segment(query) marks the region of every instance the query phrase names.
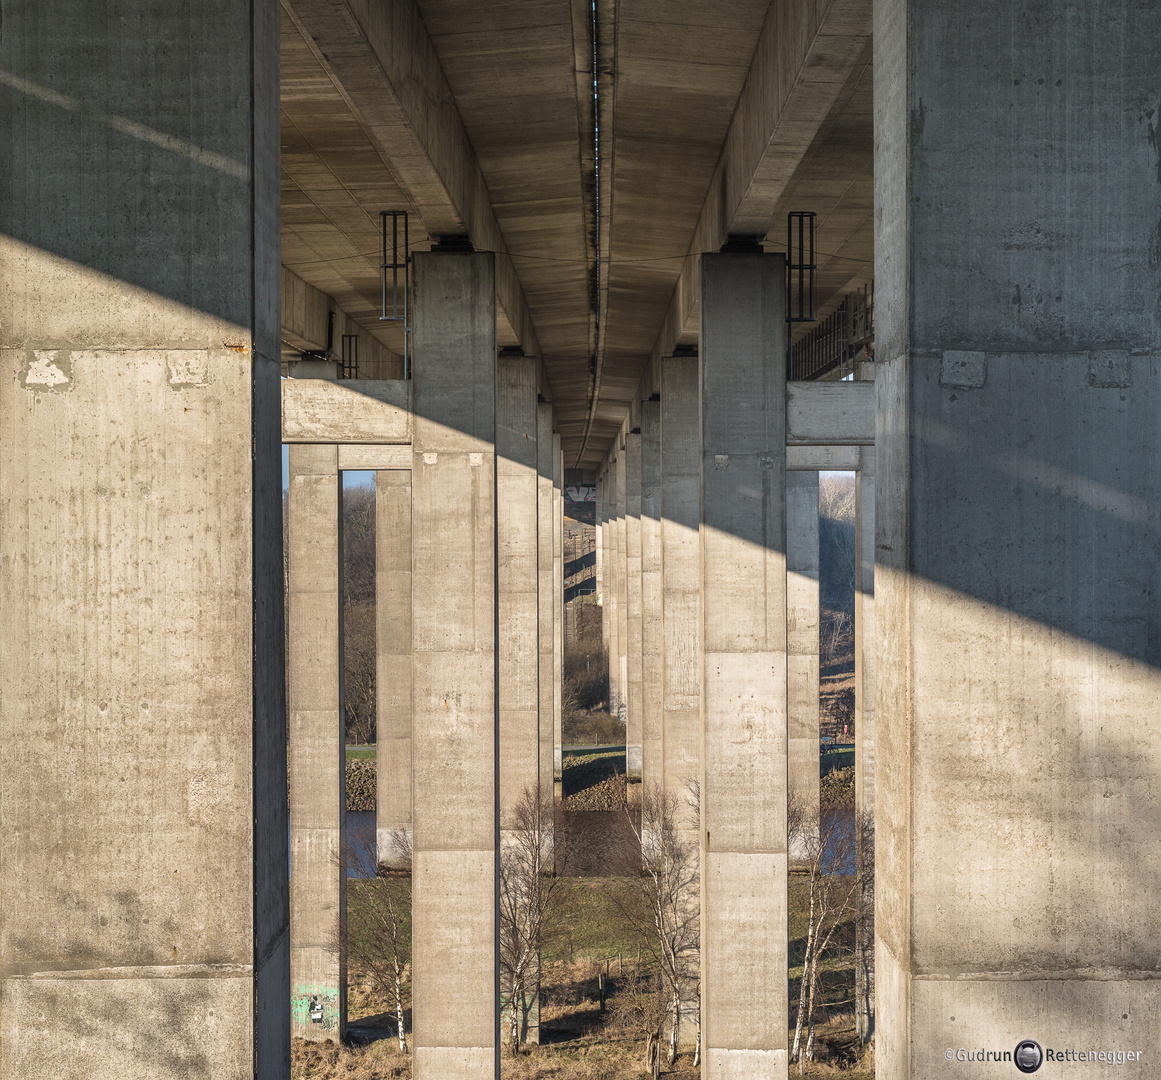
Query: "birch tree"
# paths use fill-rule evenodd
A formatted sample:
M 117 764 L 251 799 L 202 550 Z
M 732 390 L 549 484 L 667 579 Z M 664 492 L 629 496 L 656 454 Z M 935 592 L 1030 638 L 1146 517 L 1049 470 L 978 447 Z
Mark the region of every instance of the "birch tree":
M 541 798 L 533 788 L 525 788 L 512 811 L 512 827 L 505 830 L 501 847 L 499 893 L 499 922 L 501 983 L 509 1049 L 514 1055 L 527 1038 L 529 1015 L 538 1002 L 540 953 L 546 921 L 553 908 L 560 879 L 553 870 L 563 869 L 566 858 L 563 830 L 552 830 L 555 809 L 551 795 Z

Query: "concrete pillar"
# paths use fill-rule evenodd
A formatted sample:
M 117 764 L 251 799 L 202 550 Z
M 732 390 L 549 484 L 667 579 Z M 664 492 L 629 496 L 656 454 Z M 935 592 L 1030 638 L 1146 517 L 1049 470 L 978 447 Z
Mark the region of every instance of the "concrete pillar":
M 0 180 L 0 778 L 0 1077 L 64 1079 L 167 1076 L 199 1059 L 221 1077 L 281 1077 L 289 1072 L 289 969 L 279 406 L 278 117 L 278 9 L 210 1 L 192 28 L 186 7 L 125 2 L 113 19 L 87 5 L 5 7 L 0 53 L 5 141 Z
M 697 357 L 674 357 L 663 361 L 661 377 L 661 522 L 660 529 L 662 612 L 662 781 L 665 788 L 683 800 L 689 779 L 701 779 L 701 623 L 699 527 L 700 503 L 700 472 L 698 364 Z
M 614 467 L 616 490 L 615 514 L 616 548 L 615 560 L 617 619 L 617 649 L 616 660 L 618 685 L 617 714 L 622 724 L 627 727 L 629 702 L 628 655 L 628 542 L 627 517 L 627 452 L 622 431 L 621 444 Z
M 641 535 L 641 607 L 642 649 L 641 734 L 642 756 L 641 778 L 644 785 L 660 785 L 663 780 L 662 755 L 662 651 L 661 556 L 661 471 L 660 439 L 661 409 L 660 402 L 650 400 L 641 404 L 641 456 L 642 490 L 640 523 Z
M 820 798 L 819 723 L 819 474 L 815 472 L 789 472 L 786 477 L 787 567 L 787 688 L 788 732 L 788 796 L 789 802 L 811 817 L 818 815 Z M 791 850 L 791 860 L 804 858 L 805 852 Z
M 341 483 L 336 446 L 297 444 L 289 446 L 288 536 L 289 674 L 288 682 L 290 825 L 291 1034 L 297 1038 L 341 1040 L 346 1025 L 346 966 L 339 939 L 345 909 L 346 873 L 341 863 L 345 853 L 345 733 L 342 692 L 343 665 Z
M 413 255 L 416 296 L 414 322 L 412 519 L 413 523 L 413 758 L 414 764 L 413 955 L 414 1074 L 417 1080 L 492 1077 L 496 1066 L 498 1024 L 495 907 L 498 767 L 495 460 L 496 368 L 494 266 L 491 253 L 430 252 Z
M 608 608 L 609 658 L 609 710 L 611 714 L 620 716 L 622 707 L 622 688 L 620 665 L 620 583 L 618 542 L 620 517 L 618 507 L 617 461 L 621 453 L 615 446 L 611 452 L 614 456 L 608 460 L 606 478 L 608 497 L 608 505 L 606 553 L 608 586 L 607 604 Z
M 601 605 L 602 627 L 602 647 L 607 657 L 609 647 L 609 622 L 607 542 L 608 534 L 606 523 L 607 508 L 606 477 L 603 471 L 597 480 L 595 516 L 595 545 L 597 593 Z
M 554 680 L 555 670 L 556 615 L 554 599 L 555 564 L 555 489 L 553 479 L 553 405 L 549 402 L 540 402 L 537 408 L 537 514 L 538 518 L 537 555 L 539 630 L 538 638 L 539 724 L 540 757 L 538 774 L 542 796 L 546 797 L 553 792 L 555 777 L 560 774 L 559 741 L 556 733 Z
M 512 830 L 519 828 L 518 807 L 527 793 L 538 799 L 540 775 L 538 537 L 538 447 L 537 358 L 501 355 L 498 361 L 496 413 L 496 475 L 498 602 L 499 783 L 501 858 Z M 539 1043 L 539 958 L 527 984 L 533 989 L 515 1005 L 522 1040 Z M 508 1013 L 514 1003 L 501 986 L 505 1025 L 511 1022 Z
M 1100 10 L 1081 0 L 1013 7 L 995 0 L 969 6 L 945 0 L 879 0 L 875 9 L 876 229 L 876 587 L 877 1069 L 893 1079 L 946 1076 L 945 1048 L 1011 1049 L 1026 1038 L 1055 1051 L 1143 1050 L 1115 1070 L 1122 1077 L 1157 1076 L 1161 1013 L 1157 1008 L 1161 915 L 1154 889 L 1161 818 L 1161 608 L 1157 601 L 1161 548 L 1157 495 L 1161 471 L 1161 349 L 1159 337 L 1157 42 L 1161 37 L 1161 5 L 1135 0 Z M 1098 1076 L 1100 1061 L 1070 1068 Z
M 538 499 L 537 462 L 537 359 L 502 355 L 498 361 L 496 415 L 496 497 L 497 501 L 500 763 L 500 836 L 513 827 L 513 811 L 527 789 L 536 792 L 539 776 L 538 570 L 537 531 Z
M 376 473 L 376 612 L 377 634 L 377 858 L 394 866 L 408 865 L 413 826 L 411 653 L 412 647 L 412 499 L 410 470 L 383 470 Z
M 787 1060 L 786 663 L 785 372 L 785 263 L 783 255 L 703 254 L 700 334 L 702 466 L 703 767 L 701 789 L 702 843 L 702 992 L 705 1077 L 721 1078 L 786 1076 Z
M 627 685 L 626 704 L 626 779 L 630 782 L 641 780 L 642 650 L 641 588 L 641 436 L 639 431 L 629 431 L 625 437 L 625 526 L 626 618 L 625 665 Z
M 856 478 L 855 605 L 854 621 L 855 647 L 855 801 L 856 822 L 874 821 L 875 708 L 874 565 L 875 450 L 871 446 L 860 449 L 860 468 Z M 869 1040 L 874 1028 L 873 953 L 873 934 L 868 934 L 866 925 L 861 921 L 856 928 L 856 1026 L 861 1038 Z M 858 862 L 873 858 L 873 835 L 867 836 L 861 832 L 856 834 Z M 873 881 L 869 881 L 859 902 L 873 915 Z M 869 982 L 871 991 L 869 997 L 862 992 Z M 864 850 L 864 844 L 871 839 L 872 850 Z
M 553 564 L 554 570 L 553 593 L 554 616 L 553 673 L 553 709 L 554 761 L 559 762 L 562 742 L 562 686 L 563 682 L 564 568 L 563 550 L 564 538 L 563 516 L 564 512 L 563 484 L 564 468 L 560 433 L 553 433 L 553 486 L 554 500 L 553 523 Z

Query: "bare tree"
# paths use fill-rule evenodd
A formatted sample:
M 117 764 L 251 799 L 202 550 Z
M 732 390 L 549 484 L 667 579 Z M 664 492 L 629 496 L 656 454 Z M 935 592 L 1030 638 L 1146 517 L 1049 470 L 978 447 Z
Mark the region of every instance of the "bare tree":
M 860 888 L 857 905 L 855 955 L 856 971 L 856 1027 L 860 1040 L 864 1045 L 870 1042 L 874 1028 L 875 976 L 874 893 L 874 817 L 868 813 L 861 817 L 856 857 L 859 868 Z
M 670 1013 L 670 1004 L 665 993 L 658 987 L 656 976 L 650 976 L 637 969 L 632 969 L 619 981 L 611 1010 L 615 1020 L 625 1028 L 641 1036 L 645 1043 L 644 1065 L 656 1080 L 660 1072 L 662 1031 Z
M 344 614 L 344 677 L 343 696 L 345 716 L 345 737 L 348 742 L 367 743 L 374 741 L 376 733 L 376 677 L 377 655 L 376 616 L 374 604 L 361 602 L 347 605 Z
M 691 838 L 696 830 L 683 827 L 682 813 L 678 797 L 655 783 L 642 784 L 639 825 L 625 808 L 641 845 L 642 869 L 634 902 L 621 901 L 618 905 L 629 923 L 638 931 L 661 975 L 669 1016 L 668 1066 L 676 1061 L 683 1007 L 698 998 L 700 931 L 699 886 L 699 850 Z M 696 796 L 696 785 L 690 785 L 691 801 Z
M 792 803 L 788 807 L 788 844 L 798 855 L 809 884 L 808 922 L 794 1038 L 789 1061 L 798 1063 L 800 1075 L 805 1072 L 805 1062 L 814 1058 L 815 1020 L 821 997 L 821 978 L 822 964 L 832 946 L 838 944 L 837 932 L 855 916 L 857 903 L 863 888 L 865 868 L 856 857 L 857 829 L 853 815 Z
M 395 1017 L 399 1050 L 407 1054 L 404 1011 L 408 968 L 411 961 L 411 838 L 404 830 L 396 830 L 391 837 L 393 851 L 397 853 L 397 860 L 392 867 L 376 861 L 370 844 L 348 838 L 346 851 L 341 861 L 343 871 L 354 870 L 354 876 L 349 886 L 345 916 L 340 925 L 340 948 L 344 950 L 349 967 L 368 978 L 374 987 L 386 997 Z M 375 876 L 369 879 L 361 878 L 369 865 L 375 865 Z
M 554 872 L 554 866 L 562 868 L 566 860 L 563 830 L 553 830 L 555 809 L 551 793 L 543 797 L 527 786 L 512 809 L 511 828 L 504 830 L 501 847 L 499 894 L 500 965 L 505 1015 L 508 1022 L 509 1048 L 514 1055 L 527 1037 L 529 1015 L 536 1004 L 539 991 L 539 959 L 545 924 L 552 911 L 560 879 Z

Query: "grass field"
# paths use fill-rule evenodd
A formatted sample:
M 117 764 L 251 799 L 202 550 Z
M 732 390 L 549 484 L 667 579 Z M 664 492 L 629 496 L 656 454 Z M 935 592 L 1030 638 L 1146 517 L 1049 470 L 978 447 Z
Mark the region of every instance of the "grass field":
M 376 758 L 376 746 L 364 746 L 346 745 L 345 750 L 347 760 L 369 760 L 374 761 Z

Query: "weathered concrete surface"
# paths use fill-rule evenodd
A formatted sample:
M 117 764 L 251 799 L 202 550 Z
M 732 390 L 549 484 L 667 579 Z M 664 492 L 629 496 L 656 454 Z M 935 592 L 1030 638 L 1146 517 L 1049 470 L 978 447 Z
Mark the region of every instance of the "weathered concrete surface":
M 413 828 L 412 695 L 412 498 L 411 469 L 377 471 L 375 492 L 376 512 L 377 738 L 376 769 L 377 859 L 400 866 L 408 860 Z
M 875 445 L 875 395 L 873 382 L 817 381 L 789 383 L 787 389 L 786 420 L 786 440 L 788 445 Z
M 555 498 L 553 460 L 552 405 L 548 401 L 537 404 L 537 572 L 538 594 L 538 695 L 539 759 L 538 770 L 540 797 L 544 798 L 553 792 L 554 777 L 560 773 L 559 746 L 555 729 L 555 647 L 556 641 L 554 591 L 555 573 L 554 520 Z
M 497 766 L 496 498 L 495 481 L 496 350 L 493 263 L 490 253 L 416 253 L 415 257 L 414 465 L 412 474 L 413 566 L 412 665 L 414 793 L 413 954 L 414 1068 L 417 1080 L 492 1077 L 496 1055 L 497 1000 L 494 978 Z
M 786 475 L 787 645 L 788 776 L 788 800 L 812 819 L 819 811 L 819 666 L 819 478 L 817 473 L 793 472 Z M 805 852 L 791 849 L 791 861 L 804 857 Z
M 642 665 L 641 504 L 641 433 L 630 431 L 625 436 L 625 574 L 626 625 L 625 666 L 627 684 L 626 705 L 626 780 L 641 780 L 642 728 Z
M 288 532 L 288 700 L 290 811 L 291 1034 L 302 1039 L 342 1039 L 346 1020 L 346 970 L 338 936 L 345 911 L 346 872 L 340 863 L 345 850 L 345 737 L 341 675 L 343 662 L 342 603 L 341 478 L 337 468 L 337 448 L 332 445 L 292 445 L 289 449 Z
M 500 834 L 513 827 L 513 811 L 526 790 L 536 793 L 539 771 L 538 570 L 537 530 L 538 516 L 537 463 L 537 359 L 529 357 L 501 356 L 498 362 L 496 414 L 496 465 L 500 761 Z
M 281 381 L 282 407 L 282 437 L 284 442 L 394 444 L 411 442 L 410 381 L 396 380 L 332 380 L 313 378 L 294 378 Z
M 276 1077 L 288 1071 L 285 749 L 278 425 L 278 91 L 276 10 L 210 1 L 191 37 L 188 11 L 123 4 L 114 20 L 87 5 L 5 7 L 0 57 L 4 151 L 0 166 L 0 857 L 0 1074 L 6 1078 Z M 201 1016 L 204 1042 L 191 1052 L 186 1038 Z M 178 1017 L 163 1034 L 151 1018 Z
M 662 673 L 662 776 L 665 789 L 683 800 L 688 782 L 701 776 L 701 615 L 699 529 L 700 505 L 700 473 L 698 363 L 696 357 L 676 357 L 666 360 L 662 369 L 660 493 L 661 501 Z
M 641 777 L 643 785 L 661 785 L 663 781 L 662 730 L 662 628 L 663 624 L 661 586 L 661 409 L 659 401 L 641 402 L 641 597 L 642 663 L 641 720 Z
M 786 641 L 785 391 L 785 261 L 782 255 L 715 254 L 702 257 L 702 300 L 700 333 L 703 652 L 702 883 L 702 1027 L 706 1078 L 785 1075 L 787 1058 Z
M 1022 8 L 1014 35 L 1011 6 L 989 1 L 969 8 L 941 0 L 884 0 L 876 5 L 876 385 L 878 396 L 875 610 L 878 669 L 876 712 L 878 1071 L 893 1080 L 947 1076 L 944 1047 L 1009 1047 L 1025 1036 L 1052 1047 L 1145 1049 L 1141 1062 L 1116 1067 L 1120 1076 L 1156 1076 L 1161 917 L 1152 889 L 1157 866 L 1161 609 L 1156 598 L 1161 543 L 1157 498 L 1161 380 L 1156 301 L 1161 288 L 1155 223 L 1161 219 L 1156 140 L 1158 5 L 1128 2 L 1101 16 L 1077 0 Z M 1094 1062 L 1069 1070 L 1091 1077 L 1110 1070 Z M 972 64 L 948 65 L 952 50 Z

